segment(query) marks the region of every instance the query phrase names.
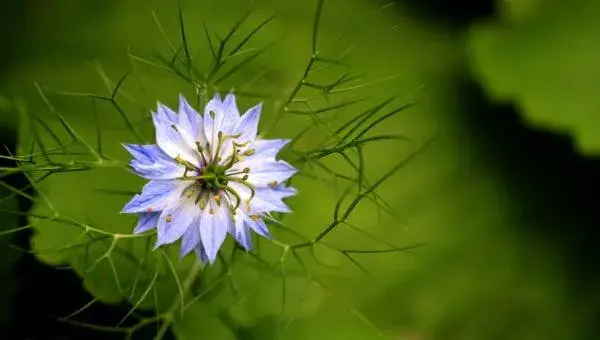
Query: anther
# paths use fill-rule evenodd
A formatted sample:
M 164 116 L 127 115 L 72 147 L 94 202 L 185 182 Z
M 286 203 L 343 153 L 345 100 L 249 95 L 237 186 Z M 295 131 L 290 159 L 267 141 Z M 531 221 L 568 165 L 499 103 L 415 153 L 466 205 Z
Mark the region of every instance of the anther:
M 168 223 L 172 222 L 173 218 L 172 219 L 172 215 L 167 215 L 165 219 L 167 223 Z
M 252 215 L 250 216 L 253 221 L 258 221 L 260 220 L 260 216 L 258 215 Z
M 270 188 L 274 188 L 277 187 L 278 183 L 277 181 L 271 181 L 273 182 L 269 182 L 268 185 Z
M 243 169 L 242 172 L 245 173 L 249 173 L 250 172 L 250 168 L 247 167 Z
M 247 180 L 249 176 L 248 175 L 244 175 L 242 178 L 242 180 L 246 181 Z
M 250 156 L 254 154 L 255 152 L 255 150 L 253 149 L 249 149 L 243 152 L 245 153 L 242 153 L 246 156 Z

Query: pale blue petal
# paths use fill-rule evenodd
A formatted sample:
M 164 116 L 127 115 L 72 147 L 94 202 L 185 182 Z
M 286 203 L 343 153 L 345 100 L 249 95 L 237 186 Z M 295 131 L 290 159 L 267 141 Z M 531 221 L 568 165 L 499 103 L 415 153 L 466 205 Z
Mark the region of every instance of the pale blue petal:
M 210 262 L 205 249 L 201 241 L 198 244 L 194 250 L 197 256 L 201 263 L 205 263 Z
M 265 158 L 270 158 L 274 159 L 280 151 L 282 149 L 292 140 L 286 139 L 269 139 L 265 140 L 261 139 L 257 139 L 252 143 L 252 147 L 255 151 L 255 156 Z
M 234 166 L 232 170 L 240 171 L 246 168 L 250 169 L 248 176 L 247 182 L 257 187 L 262 187 L 270 185 L 273 182 L 280 184 L 288 179 L 298 172 L 298 170 L 283 160 L 275 160 L 263 157 L 251 156 L 241 161 Z
M 184 234 L 182 238 L 180 253 L 180 258 L 184 257 L 196 248 L 201 241 L 200 238 L 200 234 L 199 230 L 200 224 L 200 220 L 198 219 L 193 221 L 189 228 Z
M 136 213 L 155 212 L 162 211 L 167 205 L 171 201 L 179 199 L 180 196 L 186 185 L 181 182 L 173 180 L 174 181 L 149 181 L 143 188 L 141 194 L 134 196 L 124 207 L 121 212 L 124 213 Z
M 245 220 L 247 218 L 242 212 L 238 212 L 234 219 L 234 226 L 232 231 L 231 231 L 234 237 L 241 246 L 248 250 L 252 250 L 252 244 L 248 226 L 246 225 Z
M 190 145 L 180 133 L 174 124 L 163 119 L 157 115 L 153 115 L 154 124 L 156 129 L 156 137 L 157 145 L 169 156 L 174 159 L 180 157 L 189 162 L 197 166 L 200 165 L 198 153 Z
M 231 218 L 223 206 L 219 207 L 214 207 L 214 214 L 209 214 L 206 210 L 201 221 L 200 232 L 202 243 L 203 245 L 210 263 L 213 263 L 217 255 L 219 250 L 225 239 L 231 223 L 232 223 Z
M 133 232 L 135 234 L 139 234 L 145 232 L 154 228 L 157 226 L 158 220 L 160 213 L 156 212 L 152 212 L 154 213 L 144 213 L 139 215 L 138 222 Z
M 177 123 L 178 120 L 177 113 L 172 110 L 167 106 L 163 105 L 162 103 L 158 102 L 157 105 L 157 110 L 156 115 L 157 115 L 161 118 L 166 120 L 172 124 Z
M 251 209 L 252 213 L 278 212 L 287 213 L 292 212 L 288 205 L 283 202 L 283 198 L 290 196 L 292 195 L 288 192 L 280 192 L 280 191 L 267 188 L 261 189 L 256 189 L 254 198 L 251 201 Z
M 183 175 L 184 167 L 181 165 L 176 163 L 156 145 L 145 145 L 123 144 L 124 148 L 135 158 L 128 164 L 132 167 L 133 172 L 141 176 L 151 180 L 166 179 L 173 179 Z
M 183 236 L 187 230 L 193 227 L 193 222 L 197 221 L 199 215 L 201 211 L 193 202 L 192 200 L 178 200 L 180 201 L 173 202 L 161 213 L 157 227 L 157 241 L 155 247 L 175 242 Z
M 203 124 L 205 136 L 207 140 L 211 145 L 212 149 L 216 140 L 216 133 L 213 134 L 215 122 L 216 118 L 222 110 L 223 104 L 221 100 L 220 95 L 218 93 L 206 104 L 204 111 L 203 120 L 204 124 Z
M 206 141 L 203 129 L 203 120 L 201 116 L 188 102 L 181 94 L 179 97 L 179 114 L 178 127 L 181 133 L 191 146 L 195 147 L 195 141 L 200 141 L 203 145 Z
M 257 135 L 258 129 L 258 125 L 262 108 L 262 103 L 259 104 L 251 108 L 237 121 L 237 125 L 235 127 L 235 133 L 242 133 L 238 140 L 242 142 L 251 141 L 255 139 Z
M 255 193 L 250 202 L 250 208 L 249 215 L 270 212 L 277 212 L 288 213 L 292 211 L 283 201 L 283 199 L 294 195 L 298 192 L 295 188 L 280 186 L 279 187 L 273 188 L 268 187 L 255 189 Z M 229 186 L 239 194 L 243 201 L 250 199 L 251 193 L 247 187 L 238 183 L 230 183 Z
M 215 125 L 217 129 L 221 131 L 225 134 L 234 134 L 234 129 L 236 126 L 240 117 L 239 111 L 236 102 L 236 98 L 232 91 L 223 99 L 222 111 L 217 115 Z
M 247 217 L 245 221 L 248 227 L 258 234 L 266 238 L 271 238 L 271 235 L 265 223 L 262 219 L 254 220 L 248 217 Z

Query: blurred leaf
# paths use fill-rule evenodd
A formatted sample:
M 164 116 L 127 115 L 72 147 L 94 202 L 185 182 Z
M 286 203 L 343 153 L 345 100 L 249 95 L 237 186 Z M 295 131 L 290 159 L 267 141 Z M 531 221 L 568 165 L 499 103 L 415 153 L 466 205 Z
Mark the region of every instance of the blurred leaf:
M 498 1 L 506 8 L 499 22 L 487 22 L 474 26 L 471 31 L 470 46 L 473 67 L 490 95 L 497 100 L 514 101 L 521 109 L 526 120 L 532 124 L 572 134 L 581 151 L 587 154 L 600 151 L 600 100 L 596 90 L 596 82 L 600 74 L 600 48 L 595 41 L 600 34 L 600 24 L 596 17 L 600 10 L 600 2 L 591 0 L 549 2 L 522 0 L 518 1 Z
M 194 340 L 209 334 L 212 339 L 227 340 L 233 340 L 237 339 L 236 334 L 219 319 L 217 310 L 212 310 L 210 305 L 199 303 L 194 303 L 186 312 L 181 320 L 176 321 L 174 329 L 174 332 L 178 340 Z
M 20 250 L 13 247 L 14 243 L 14 236 L 19 226 L 18 201 L 19 196 L 15 191 L 14 184 L 12 185 L 4 179 L 0 179 L 0 225 L 0 328 L 10 320 L 14 294 L 18 287 L 18 278 L 13 271 L 13 267 L 21 255 Z M 16 136 L 15 126 L 17 122 L 14 118 L 14 109 L 10 101 L 6 98 L 0 96 L 0 130 L 1 132 L 0 145 L 14 145 L 14 139 Z M 2 150 L 0 154 L 6 155 L 6 150 Z M 7 163 L 4 159 L 1 164 Z

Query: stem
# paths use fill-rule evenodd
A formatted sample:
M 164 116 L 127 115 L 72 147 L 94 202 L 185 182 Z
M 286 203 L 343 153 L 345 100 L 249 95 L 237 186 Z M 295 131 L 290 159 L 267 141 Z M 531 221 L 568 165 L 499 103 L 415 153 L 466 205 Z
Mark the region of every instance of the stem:
M 156 336 L 152 339 L 157 340 L 161 340 L 164 336 L 173 322 L 173 316 L 176 310 L 181 307 L 182 308 L 180 299 L 175 299 L 173 303 L 169 308 L 165 314 L 164 312 L 163 322 L 158 330 Z M 191 267 L 186 278 L 183 283 L 182 288 L 184 297 L 188 294 L 199 273 L 203 265 L 198 261 Z

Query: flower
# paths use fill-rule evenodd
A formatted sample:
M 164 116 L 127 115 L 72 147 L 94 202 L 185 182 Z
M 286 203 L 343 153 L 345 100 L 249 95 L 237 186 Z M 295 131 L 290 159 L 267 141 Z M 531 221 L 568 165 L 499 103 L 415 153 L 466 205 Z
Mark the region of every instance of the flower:
M 292 212 L 282 199 L 297 194 L 296 189 L 282 184 L 298 171 L 286 161 L 276 159 L 277 153 L 290 141 L 283 139 L 261 139 L 256 136 L 262 106 L 261 102 L 240 116 L 234 93 L 229 93 L 223 101 L 217 93 L 205 106 L 203 116 L 194 110 L 184 97 L 180 95 L 178 114 L 159 102 L 157 112 L 152 113 L 156 134 L 156 144 L 148 145 L 124 144 L 125 149 L 134 157 L 130 163 L 133 172 L 150 181 L 123 207 L 122 213 L 138 214 L 139 219 L 133 233 L 140 233 L 157 228 L 157 240 L 155 248 L 181 240 L 180 258 L 194 250 L 201 262 L 213 263 L 228 233 L 246 250 L 252 250 L 250 230 L 264 237 L 271 237 L 264 219 L 272 219 L 271 212 Z

